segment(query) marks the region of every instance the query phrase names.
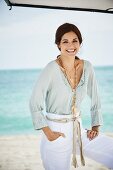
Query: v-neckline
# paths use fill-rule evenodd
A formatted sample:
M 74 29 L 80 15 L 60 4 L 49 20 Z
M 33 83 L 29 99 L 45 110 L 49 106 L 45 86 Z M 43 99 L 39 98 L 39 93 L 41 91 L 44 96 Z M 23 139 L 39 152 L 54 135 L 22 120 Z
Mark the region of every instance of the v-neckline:
M 84 72 L 85 72 L 85 60 L 83 60 L 83 71 L 82 71 L 81 77 L 77 85 L 75 88 L 72 88 L 71 84 L 70 83 L 66 75 L 65 75 L 65 73 L 61 70 L 61 68 L 63 69 L 57 62 L 55 59 L 54 62 L 57 65 L 57 67 L 63 76 L 64 80 L 66 80 L 66 86 L 68 82 L 68 86 L 71 88 L 72 91 L 75 91 L 78 87 L 84 83 Z M 60 67 L 61 67 L 61 68 Z

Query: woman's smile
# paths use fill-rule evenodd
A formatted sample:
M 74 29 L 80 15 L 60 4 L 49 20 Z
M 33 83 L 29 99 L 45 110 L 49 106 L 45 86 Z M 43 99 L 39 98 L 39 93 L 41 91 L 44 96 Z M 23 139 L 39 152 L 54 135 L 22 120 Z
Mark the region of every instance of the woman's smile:
M 75 53 L 76 49 L 67 49 L 69 50 L 65 50 L 70 54 L 73 53 L 71 54 Z

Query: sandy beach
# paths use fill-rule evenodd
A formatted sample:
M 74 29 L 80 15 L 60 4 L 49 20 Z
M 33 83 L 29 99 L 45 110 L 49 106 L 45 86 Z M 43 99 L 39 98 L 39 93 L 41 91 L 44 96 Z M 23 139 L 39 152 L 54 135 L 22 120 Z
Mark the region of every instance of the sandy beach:
M 0 170 L 44 170 L 40 156 L 40 152 L 39 148 L 41 136 L 41 134 L 36 134 L 38 135 L 24 135 L 4 136 L 0 136 Z M 86 158 L 86 166 L 84 167 L 77 168 L 77 170 L 107 170 L 107 168 L 100 164 L 92 160 Z M 70 170 L 74 170 L 74 168 L 72 166 Z M 107 134 L 109 135 L 113 137 L 113 134 Z

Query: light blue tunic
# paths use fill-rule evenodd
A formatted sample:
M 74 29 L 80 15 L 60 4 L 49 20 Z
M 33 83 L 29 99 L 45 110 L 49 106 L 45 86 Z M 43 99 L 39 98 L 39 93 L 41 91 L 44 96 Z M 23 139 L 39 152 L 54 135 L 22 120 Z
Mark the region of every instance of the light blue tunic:
M 34 128 L 38 130 L 44 127 L 48 126 L 46 119 L 43 113 L 44 109 L 44 106 L 46 106 L 46 112 L 52 113 L 55 114 L 72 114 L 71 110 L 72 100 L 73 93 L 75 92 L 75 88 L 73 91 L 68 81 L 57 62 L 55 60 L 51 60 L 45 67 L 42 71 L 34 88 L 30 99 L 30 109 L 32 116 L 34 127 Z M 103 121 L 101 113 L 101 105 L 98 91 L 97 82 L 95 78 L 95 75 L 94 70 L 92 65 L 89 61 L 85 60 L 84 59 L 84 63 L 82 76 L 78 85 L 77 84 L 76 93 L 76 106 L 80 111 L 80 107 L 83 100 L 86 95 L 88 95 L 91 99 L 91 110 L 90 108 L 91 116 L 91 124 L 92 126 L 101 125 L 103 124 Z

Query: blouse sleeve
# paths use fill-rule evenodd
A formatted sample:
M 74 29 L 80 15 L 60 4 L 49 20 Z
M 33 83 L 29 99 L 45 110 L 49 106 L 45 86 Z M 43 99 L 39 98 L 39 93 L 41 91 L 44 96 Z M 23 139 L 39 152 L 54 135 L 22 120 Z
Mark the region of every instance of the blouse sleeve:
M 91 99 L 91 106 L 90 110 L 91 114 L 91 121 L 92 127 L 95 126 L 102 125 L 103 123 L 103 121 L 101 111 L 101 104 L 99 95 L 97 82 L 96 79 L 94 70 L 92 64 L 90 63 L 89 75 L 88 80 L 87 93 L 88 95 Z
M 35 85 L 30 99 L 30 103 L 29 104 L 32 117 L 33 123 L 35 129 L 40 130 L 44 127 L 48 126 L 46 119 L 43 113 L 45 101 L 46 96 L 47 92 L 49 89 L 51 81 L 51 72 L 49 64 L 47 64 L 47 65 L 42 71 Z

